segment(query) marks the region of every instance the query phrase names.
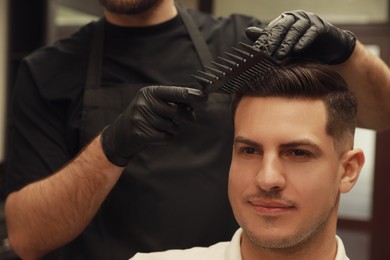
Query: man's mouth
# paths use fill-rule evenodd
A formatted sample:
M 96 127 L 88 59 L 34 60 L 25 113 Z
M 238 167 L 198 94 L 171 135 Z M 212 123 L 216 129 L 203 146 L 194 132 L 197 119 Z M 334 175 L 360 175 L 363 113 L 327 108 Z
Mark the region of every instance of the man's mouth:
M 289 202 L 277 200 L 256 199 L 252 199 L 248 201 L 253 208 L 258 214 L 263 215 L 277 215 L 284 214 L 290 212 L 295 209 L 295 208 L 294 204 Z

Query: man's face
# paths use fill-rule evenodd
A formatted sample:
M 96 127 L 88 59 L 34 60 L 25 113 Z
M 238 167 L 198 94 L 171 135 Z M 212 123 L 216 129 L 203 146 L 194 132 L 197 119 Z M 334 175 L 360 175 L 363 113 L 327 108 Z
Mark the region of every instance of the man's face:
M 99 0 L 100 4 L 108 10 L 108 11 L 119 14 L 126 14 L 130 15 L 143 13 L 144 12 L 154 7 L 159 4 L 165 0 Z
M 339 186 L 343 169 L 340 152 L 336 151 L 332 137 L 328 136 L 325 131 L 326 121 L 326 109 L 322 101 L 314 100 L 245 97 L 241 101 L 237 109 L 235 117 L 235 140 L 229 178 L 229 197 L 236 219 L 244 231 L 244 238 L 256 247 L 267 248 L 288 248 L 310 239 L 315 234 L 324 229 L 331 221 L 336 222 L 339 196 Z

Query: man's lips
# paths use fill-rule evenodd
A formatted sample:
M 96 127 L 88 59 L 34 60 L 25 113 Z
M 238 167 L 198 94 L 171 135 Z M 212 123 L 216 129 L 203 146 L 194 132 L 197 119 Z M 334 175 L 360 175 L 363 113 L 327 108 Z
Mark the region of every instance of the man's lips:
M 249 202 L 256 212 L 262 215 L 276 215 L 283 214 L 295 209 L 295 207 L 293 203 L 283 201 L 273 200 L 254 199 L 250 199 Z

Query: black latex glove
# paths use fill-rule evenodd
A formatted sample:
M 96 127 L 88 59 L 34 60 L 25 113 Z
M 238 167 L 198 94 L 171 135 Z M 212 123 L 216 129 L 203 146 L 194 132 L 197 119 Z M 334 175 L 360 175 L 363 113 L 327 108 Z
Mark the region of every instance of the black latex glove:
M 281 13 L 281 15 L 269 24 L 266 28 L 262 29 L 255 27 L 250 27 L 245 30 L 248 37 L 255 42 L 255 47 L 280 60 L 297 57 L 327 64 L 336 64 L 341 63 L 348 59 L 355 48 L 356 38 L 351 32 L 340 29 L 323 20 L 315 14 L 300 10 Z
M 150 86 L 141 89 L 133 100 L 123 113 L 119 115 L 115 122 L 104 129 L 101 135 L 101 141 L 104 153 L 111 162 L 118 166 L 126 166 L 130 158 L 142 150 L 150 144 L 160 142 L 177 134 L 181 123 L 191 122 L 195 120 L 195 116 L 191 108 L 191 103 L 206 101 L 207 97 L 200 90 L 173 86 Z

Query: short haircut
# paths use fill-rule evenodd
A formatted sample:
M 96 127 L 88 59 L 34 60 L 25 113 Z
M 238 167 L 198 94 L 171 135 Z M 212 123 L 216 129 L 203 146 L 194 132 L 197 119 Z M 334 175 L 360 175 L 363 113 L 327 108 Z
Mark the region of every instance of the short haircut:
M 357 104 L 355 96 L 349 90 L 346 82 L 341 76 L 327 65 L 311 63 L 290 63 L 276 66 L 263 75 L 255 75 L 248 77 L 239 90 L 235 93 L 232 106 L 233 116 L 241 99 L 245 96 L 260 97 L 280 97 L 292 99 L 305 99 L 322 100 L 326 106 L 327 112 L 327 118 L 326 133 L 336 141 L 346 141 L 353 145 L 353 138 L 357 122 Z

